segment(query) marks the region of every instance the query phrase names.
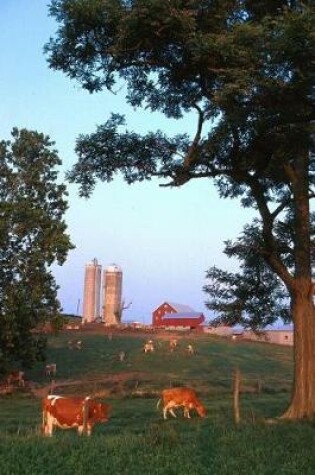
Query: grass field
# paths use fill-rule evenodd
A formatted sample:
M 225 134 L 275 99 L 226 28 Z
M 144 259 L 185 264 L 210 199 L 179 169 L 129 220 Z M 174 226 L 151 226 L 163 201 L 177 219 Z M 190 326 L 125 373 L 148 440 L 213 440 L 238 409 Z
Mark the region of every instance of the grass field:
M 315 474 L 315 423 L 283 423 L 267 424 L 265 419 L 275 417 L 283 412 L 289 400 L 292 374 L 292 349 L 264 344 L 231 341 L 208 336 L 191 337 L 183 335 L 175 352 L 170 353 L 167 339 L 153 335 L 157 352 L 145 355 L 141 350 L 146 336 L 134 334 L 114 334 L 111 341 L 105 334 L 78 332 L 74 337 L 83 341 L 83 350 L 68 350 L 69 333 L 50 337 L 48 361 L 57 363 L 56 393 L 71 395 L 97 395 L 112 406 L 111 417 L 107 424 L 96 426 L 91 438 L 79 437 L 75 431 L 56 431 L 52 438 L 43 438 L 40 431 L 41 419 L 41 404 L 40 391 L 48 390 L 49 380 L 44 374 L 42 363 L 27 373 L 28 385 L 33 387 L 37 396 L 28 389 L 20 390 L 0 398 L 0 475 L 43 475 L 47 474 L 68 475 L 110 474 L 121 475 L 194 475 Z M 208 418 L 200 419 L 194 413 L 191 421 L 183 418 L 180 410 L 177 418 L 164 421 L 156 406 L 160 389 L 176 385 L 188 385 L 195 388 L 208 411 Z M 232 375 L 235 367 L 239 367 L 242 375 L 241 410 L 241 423 L 236 427 L 233 422 L 232 403 Z M 197 348 L 197 355 L 188 356 L 183 349 L 190 342 Z M 119 362 L 118 353 L 123 350 L 126 354 L 126 361 Z

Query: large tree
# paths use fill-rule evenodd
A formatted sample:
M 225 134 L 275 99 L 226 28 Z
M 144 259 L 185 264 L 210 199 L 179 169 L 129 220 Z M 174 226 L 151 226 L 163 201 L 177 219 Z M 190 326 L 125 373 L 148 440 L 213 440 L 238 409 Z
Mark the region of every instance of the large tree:
M 58 31 L 45 47 L 50 67 L 64 72 L 92 93 L 106 88 L 115 91 L 124 81 L 127 86 L 127 102 L 133 106 L 161 112 L 168 118 L 179 119 L 190 112 L 193 134 L 169 137 L 159 130 L 143 136 L 125 129 L 124 118 L 115 114 L 91 135 L 79 137 L 76 147 L 78 160 L 69 175 L 70 180 L 81 184 L 81 194 L 89 195 L 97 180 L 110 181 L 120 171 L 129 183 L 157 177 L 167 180 L 162 185 L 180 186 L 192 179 L 203 178 L 213 179 L 221 197 L 240 198 L 243 205 L 257 209 L 261 222 L 261 254 L 272 271 L 282 280 L 288 291 L 295 331 L 295 359 L 294 382 L 291 402 L 283 417 L 294 419 L 311 418 L 315 416 L 315 318 L 311 269 L 310 199 L 313 195 L 314 175 L 314 152 L 312 140 L 314 113 L 314 8 L 309 0 L 52 0 L 49 12 L 59 23 Z M 281 245 L 274 230 L 286 217 L 289 209 L 293 214 L 293 245 L 290 250 L 294 263 L 293 268 L 287 266 L 280 253 Z
M 44 358 L 46 342 L 45 338 L 34 330 L 41 324 L 47 321 L 53 321 L 58 315 L 60 307 L 57 297 L 57 286 L 50 267 L 56 260 L 60 265 L 65 261 L 68 251 L 73 247 L 67 234 L 63 216 L 67 208 L 65 185 L 57 183 L 58 173 L 56 169 L 61 163 L 49 137 L 34 131 L 13 129 L 12 134 L 12 141 L 0 141 L 0 317 L 0 374 L 17 365 L 30 368 L 35 362 Z

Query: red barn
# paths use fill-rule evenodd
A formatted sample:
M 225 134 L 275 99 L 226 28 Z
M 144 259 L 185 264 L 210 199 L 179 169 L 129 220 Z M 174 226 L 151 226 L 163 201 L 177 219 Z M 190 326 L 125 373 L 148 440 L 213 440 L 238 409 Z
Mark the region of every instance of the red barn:
M 178 304 L 169 302 L 165 302 L 155 309 L 152 314 L 152 325 L 155 327 L 164 327 L 185 328 L 194 329 L 200 326 L 204 322 L 205 318 L 201 312 L 197 312 L 187 305 Z

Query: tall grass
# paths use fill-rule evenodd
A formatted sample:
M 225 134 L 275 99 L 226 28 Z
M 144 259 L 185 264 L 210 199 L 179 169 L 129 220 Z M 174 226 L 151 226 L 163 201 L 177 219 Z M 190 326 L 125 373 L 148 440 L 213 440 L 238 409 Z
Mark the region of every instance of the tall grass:
M 49 340 L 49 360 L 57 363 L 57 383 L 73 381 L 73 385 L 56 387 L 58 393 L 81 394 L 106 389 L 106 401 L 112 405 L 111 419 L 107 424 L 96 426 L 91 438 L 79 437 L 75 431 L 56 431 L 52 438 L 43 438 L 40 432 L 41 416 L 41 401 L 25 390 L 0 398 L 0 475 L 43 475 L 47 474 L 70 475 L 98 475 L 102 474 L 129 475 L 210 475 L 315 474 L 315 423 L 284 423 L 266 424 L 265 419 L 280 415 L 289 401 L 292 370 L 292 349 L 252 343 L 237 343 L 206 337 L 193 341 L 198 351 L 196 356 L 190 357 L 183 351 L 190 338 L 184 338 L 177 352 L 169 353 L 167 340 L 156 341 L 157 352 L 149 355 L 142 352 L 143 337 L 116 336 L 110 341 L 105 335 L 77 334 L 83 342 L 83 350 L 68 350 L 67 343 L 68 335 L 62 334 Z M 179 409 L 177 419 L 163 420 L 156 406 L 159 391 L 164 387 L 176 384 L 188 384 L 196 388 L 208 411 L 208 417 L 202 420 L 194 414 L 191 420 L 184 420 Z M 243 377 L 241 400 L 241 424 L 235 427 L 232 415 L 231 375 L 235 366 L 239 366 Z M 42 365 L 38 365 L 27 376 L 40 387 L 49 382 L 43 373 Z M 127 354 L 126 362 L 120 362 L 116 356 L 121 349 Z M 262 381 L 261 392 L 255 391 L 257 380 Z M 110 376 L 124 375 L 120 382 Z

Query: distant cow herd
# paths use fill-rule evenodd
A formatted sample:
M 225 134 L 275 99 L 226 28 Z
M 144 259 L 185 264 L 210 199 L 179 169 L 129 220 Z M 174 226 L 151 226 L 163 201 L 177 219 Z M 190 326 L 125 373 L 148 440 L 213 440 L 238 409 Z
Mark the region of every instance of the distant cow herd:
M 94 425 L 98 423 L 106 423 L 109 419 L 109 415 L 111 407 L 107 404 L 100 402 L 89 396 L 84 398 L 80 397 L 68 397 L 50 394 L 43 399 L 42 406 L 42 433 L 46 436 L 52 436 L 55 428 L 66 429 L 76 428 L 79 435 L 85 434 L 90 436 Z M 175 408 L 183 407 L 183 415 L 186 419 L 191 417 L 190 411 L 195 410 L 198 415 L 203 419 L 206 415 L 206 410 L 193 389 L 186 387 L 176 387 L 162 390 L 160 398 L 157 403 L 157 408 L 162 404 L 163 419 L 167 419 L 168 414 L 176 418 Z M 25 387 L 25 375 L 23 371 L 15 370 L 7 375 L 6 382 L 8 386 L 17 385 L 20 387 Z M 52 380 L 57 374 L 57 367 L 56 363 L 49 363 L 45 365 L 44 374 Z M 153 353 L 155 349 L 152 339 L 144 343 L 143 349 L 144 353 Z M 68 349 L 82 349 L 82 341 L 72 342 L 68 341 Z M 171 352 L 175 351 L 177 347 L 177 339 L 171 339 L 169 343 L 169 348 Z M 189 354 L 195 354 L 195 349 L 189 344 L 184 350 Z M 121 351 L 118 356 L 120 361 L 124 361 L 126 356 L 125 352 Z
M 154 344 L 152 340 L 148 340 L 148 341 L 144 343 L 143 350 L 144 353 L 153 353 L 155 350 Z M 178 344 L 177 339 L 171 339 L 169 343 L 169 348 L 171 352 L 173 352 L 178 348 Z M 185 352 L 190 355 L 192 355 L 196 354 L 195 348 L 190 344 L 188 344 L 185 348 Z

